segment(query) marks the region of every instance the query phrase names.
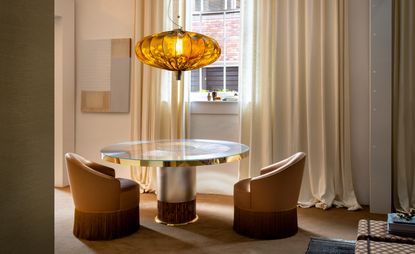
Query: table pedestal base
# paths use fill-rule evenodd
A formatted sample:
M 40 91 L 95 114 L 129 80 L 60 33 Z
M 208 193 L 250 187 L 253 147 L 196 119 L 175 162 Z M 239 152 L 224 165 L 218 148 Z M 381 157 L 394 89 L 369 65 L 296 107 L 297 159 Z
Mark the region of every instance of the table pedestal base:
M 158 214 L 156 218 L 156 222 L 168 225 L 182 225 L 194 222 L 198 219 L 196 212 L 196 190 L 195 186 L 196 182 L 196 171 L 195 167 L 161 167 L 157 169 L 157 188 L 158 210 Z
M 199 218 L 196 214 L 196 200 L 178 203 L 170 203 L 166 202 L 158 201 L 158 214 L 155 220 L 158 223 L 165 224 L 171 226 L 183 225 L 195 222 Z

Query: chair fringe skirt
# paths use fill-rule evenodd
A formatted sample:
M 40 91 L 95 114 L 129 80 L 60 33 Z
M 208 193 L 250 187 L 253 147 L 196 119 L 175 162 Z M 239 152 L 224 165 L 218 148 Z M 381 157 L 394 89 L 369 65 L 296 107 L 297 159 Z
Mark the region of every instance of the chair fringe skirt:
M 246 210 L 235 207 L 234 212 L 234 222 L 233 227 L 236 232 L 242 235 L 257 239 L 274 239 L 285 238 L 296 234 L 298 230 L 297 217 L 297 208 L 285 211 L 271 212 L 261 212 Z
M 110 240 L 131 234 L 137 231 L 140 226 L 139 211 L 139 207 L 134 207 L 134 208 L 112 212 L 83 212 L 75 209 L 75 213 L 73 233 L 78 238 L 89 240 Z

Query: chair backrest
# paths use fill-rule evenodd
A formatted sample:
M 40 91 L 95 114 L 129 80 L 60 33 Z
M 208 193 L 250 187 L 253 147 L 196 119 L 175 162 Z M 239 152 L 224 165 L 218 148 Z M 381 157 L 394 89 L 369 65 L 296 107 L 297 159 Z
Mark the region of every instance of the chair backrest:
M 306 156 L 304 152 L 300 152 L 283 161 L 286 163 L 281 164 L 273 170 L 259 176 L 252 178 L 250 183 L 252 208 L 264 211 L 289 210 L 295 208 L 297 204 L 301 185 Z
M 114 211 L 119 209 L 120 205 L 120 182 L 115 178 L 99 172 L 85 165 L 88 161 L 79 155 L 72 153 L 67 153 L 65 156 L 71 190 L 76 209 L 80 211 L 89 212 L 93 212 Z

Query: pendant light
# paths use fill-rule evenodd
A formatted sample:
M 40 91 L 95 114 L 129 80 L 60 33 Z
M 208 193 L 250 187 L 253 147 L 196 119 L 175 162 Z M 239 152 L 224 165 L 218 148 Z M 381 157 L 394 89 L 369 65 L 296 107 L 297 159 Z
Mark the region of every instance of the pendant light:
M 221 49 L 217 41 L 210 37 L 195 32 L 185 31 L 178 25 L 180 28 L 155 34 L 145 37 L 136 44 L 135 50 L 137 58 L 145 64 L 155 67 L 172 71 L 177 71 L 177 80 L 181 80 L 181 72 L 201 68 L 214 62 L 221 56 Z M 177 25 L 173 20 L 171 21 Z

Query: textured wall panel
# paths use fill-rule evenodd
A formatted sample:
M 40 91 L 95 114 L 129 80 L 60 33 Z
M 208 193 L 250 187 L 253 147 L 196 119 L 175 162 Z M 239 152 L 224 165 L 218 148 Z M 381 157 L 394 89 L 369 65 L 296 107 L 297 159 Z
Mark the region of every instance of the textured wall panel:
M 20 0 L 13 1 L 0 1 L 0 129 L 0 173 L 0 253 L 53 253 L 54 241 L 53 237 L 54 229 L 53 203 L 54 131 L 54 76 L 53 72 L 54 66 L 54 4 L 53 0 L 28 1 Z

